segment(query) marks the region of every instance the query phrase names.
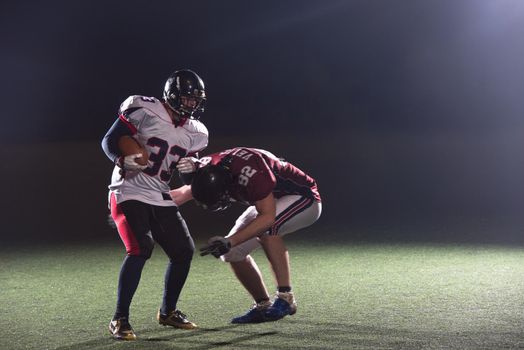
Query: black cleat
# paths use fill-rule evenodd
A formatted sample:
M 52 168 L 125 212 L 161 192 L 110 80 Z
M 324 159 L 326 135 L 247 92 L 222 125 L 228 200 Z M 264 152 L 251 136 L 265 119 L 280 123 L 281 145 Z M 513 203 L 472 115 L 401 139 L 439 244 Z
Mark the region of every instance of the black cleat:
M 127 317 L 123 317 L 115 320 L 111 320 L 109 326 L 109 330 L 114 339 L 120 340 L 124 340 L 128 341 L 132 340 L 136 340 L 136 336 L 129 322 Z
M 157 319 L 160 324 L 166 326 L 171 326 L 176 328 L 185 329 L 195 329 L 199 326 L 188 320 L 186 315 L 179 310 L 174 310 L 168 313 L 167 315 L 161 314 L 160 309 L 157 314 Z

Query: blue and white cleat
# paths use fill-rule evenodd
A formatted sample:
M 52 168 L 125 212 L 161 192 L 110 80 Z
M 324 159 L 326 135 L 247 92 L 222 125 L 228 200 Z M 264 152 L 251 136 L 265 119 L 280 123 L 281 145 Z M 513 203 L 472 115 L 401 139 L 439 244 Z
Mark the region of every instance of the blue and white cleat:
M 275 321 L 283 318 L 288 315 L 294 315 L 297 310 L 297 304 L 295 300 L 294 296 L 292 292 L 283 293 L 277 292 L 276 297 L 273 303 L 270 307 L 265 310 L 264 314 L 264 318 L 268 321 Z
M 265 311 L 271 306 L 271 301 L 267 301 L 260 304 L 254 303 L 249 311 L 245 314 L 241 316 L 236 317 L 231 320 L 231 323 L 238 324 L 261 323 L 267 321 L 264 316 Z

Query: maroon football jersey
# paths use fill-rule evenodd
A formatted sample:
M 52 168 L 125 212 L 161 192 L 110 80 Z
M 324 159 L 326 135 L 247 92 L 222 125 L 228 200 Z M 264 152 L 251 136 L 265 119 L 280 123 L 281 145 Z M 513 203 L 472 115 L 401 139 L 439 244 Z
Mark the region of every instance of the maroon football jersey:
M 320 202 L 320 197 L 315 180 L 298 168 L 290 163 L 277 157 L 268 151 L 258 149 L 242 147 L 238 147 L 207 156 L 200 159 L 201 163 L 205 164 L 209 163 L 215 165 L 223 161 L 230 168 L 233 178 L 233 184 L 229 190 L 229 194 L 233 199 L 247 204 L 251 204 L 264 198 L 272 192 L 275 197 L 279 198 L 286 195 L 300 195 L 314 199 Z

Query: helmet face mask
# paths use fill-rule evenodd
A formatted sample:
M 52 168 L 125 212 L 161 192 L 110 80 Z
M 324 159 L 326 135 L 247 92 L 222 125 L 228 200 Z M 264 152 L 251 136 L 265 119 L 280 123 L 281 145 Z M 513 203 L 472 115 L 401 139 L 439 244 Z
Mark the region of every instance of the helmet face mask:
M 169 108 L 183 118 L 198 119 L 198 114 L 204 112 L 204 108 L 206 99 L 205 88 L 203 81 L 195 72 L 186 69 L 174 72 L 168 79 L 165 84 L 163 95 L 163 98 Z
M 193 197 L 197 203 L 199 205 L 205 209 L 213 211 L 218 211 L 227 209 L 231 204 L 231 198 L 228 189 L 229 185 L 232 181 L 231 175 L 229 171 L 220 165 L 207 165 L 197 170 L 191 183 Z

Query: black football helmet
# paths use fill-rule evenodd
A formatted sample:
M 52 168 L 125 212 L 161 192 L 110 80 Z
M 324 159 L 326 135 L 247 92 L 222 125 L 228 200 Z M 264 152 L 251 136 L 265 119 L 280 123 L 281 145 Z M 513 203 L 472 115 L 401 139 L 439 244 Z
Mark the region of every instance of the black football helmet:
M 191 186 L 193 198 L 205 209 L 216 211 L 227 209 L 231 204 L 228 188 L 232 183 L 232 176 L 229 169 L 219 164 L 220 165 L 207 165 L 197 170 L 192 180 Z
M 196 73 L 188 69 L 182 69 L 174 72 L 168 79 L 165 84 L 163 95 L 163 99 L 169 107 L 183 118 L 198 119 L 198 114 L 203 112 L 206 99 L 205 88 L 203 81 Z M 180 96 L 192 97 L 196 99 L 197 103 L 195 107 L 191 108 L 183 105 Z

